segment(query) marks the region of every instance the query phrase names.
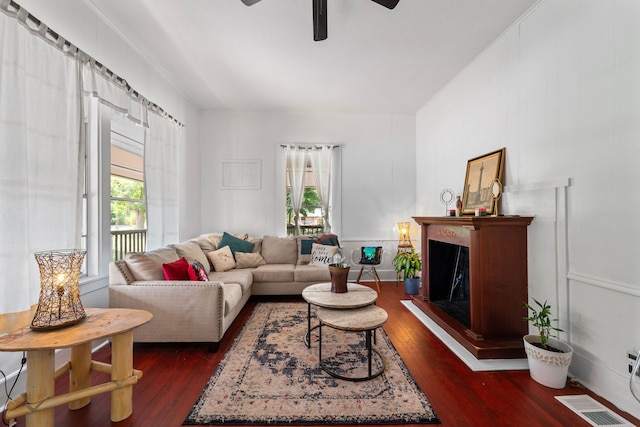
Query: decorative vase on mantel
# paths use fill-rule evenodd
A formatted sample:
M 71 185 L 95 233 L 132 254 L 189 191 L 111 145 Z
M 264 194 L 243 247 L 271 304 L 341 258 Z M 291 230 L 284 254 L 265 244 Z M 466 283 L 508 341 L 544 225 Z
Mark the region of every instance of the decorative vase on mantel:
M 345 293 L 348 291 L 347 284 L 347 280 L 350 267 L 348 264 L 342 263 L 335 263 L 333 264 L 329 264 L 329 269 L 331 277 L 331 292 L 336 293 Z

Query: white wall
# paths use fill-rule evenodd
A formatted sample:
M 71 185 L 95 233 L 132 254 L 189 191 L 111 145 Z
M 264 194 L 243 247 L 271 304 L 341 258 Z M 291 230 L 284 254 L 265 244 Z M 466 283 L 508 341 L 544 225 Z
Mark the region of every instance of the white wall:
M 283 200 L 284 188 L 276 187 L 276 173 L 284 174 L 284 170 L 276 170 L 277 157 L 281 152 L 280 143 L 334 143 L 342 145 L 342 197 L 339 235 L 346 252 L 364 243 L 381 244 L 394 250 L 397 245 L 397 232 L 393 229 L 398 221 L 408 221 L 415 213 L 415 119 L 413 115 L 353 114 L 310 114 L 205 112 L 202 116 L 200 133 L 202 138 L 202 231 L 244 232 L 256 235 L 277 234 L 282 227 L 285 218 L 275 218 L 278 200 Z M 262 160 L 262 184 L 260 190 L 221 190 L 221 164 L 222 160 Z M 386 277 L 390 279 L 394 276 L 388 259 Z
M 418 214 L 440 214 L 442 208 L 437 196 L 444 187 L 461 193 L 468 159 L 506 146 L 504 209 L 510 214 L 533 214 L 537 216 L 529 230 L 529 296 L 550 300 L 576 353 L 569 373 L 591 389 L 636 416 L 640 416 L 640 405 L 629 393 L 626 351 L 640 348 L 640 331 L 632 326 L 640 324 L 640 267 L 635 249 L 640 232 L 640 225 L 632 219 L 640 203 L 637 188 L 640 171 L 636 166 L 640 153 L 640 3 L 636 0 L 546 0 L 497 41 L 424 106 L 417 115 L 417 149 L 419 190 L 416 195 Z

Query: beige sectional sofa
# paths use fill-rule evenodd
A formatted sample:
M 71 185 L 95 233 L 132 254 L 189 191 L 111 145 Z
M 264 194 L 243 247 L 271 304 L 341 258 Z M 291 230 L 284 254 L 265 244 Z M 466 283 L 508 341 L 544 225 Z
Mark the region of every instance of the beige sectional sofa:
M 236 259 L 232 262 L 226 254 L 233 245 L 223 245 L 227 234 L 208 233 L 191 240 L 143 253 L 128 254 L 123 260 L 111 262 L 109 272 L 109 306 L 115 308 L 132 308 L 149 310 L 153 315 L 152 321 L 134 331 L 134 342 L 198 342 L 209 343 L 212 351 L 217 350 L 218 344 L 251 295 L 299 295 L 307 285 L 331 280 L 327 265 L 309 265 L 319 263 L 309 252 L 309 248 L 322 249 L 313 245 L 311 238 L 265 236 L 257 239 L 246 235 L 234 235 L 235 243 L 240 240 L 254 244 L 249 252 L 247 247 L 233 254 Z M 190 264 L 197 260 L 204 268 L 209 281 L 181 280 L 166 280 L 162 265 L 176 262 L 184 257 Z M 234 268 L 220 264 L 220 260 L 233 263 Z

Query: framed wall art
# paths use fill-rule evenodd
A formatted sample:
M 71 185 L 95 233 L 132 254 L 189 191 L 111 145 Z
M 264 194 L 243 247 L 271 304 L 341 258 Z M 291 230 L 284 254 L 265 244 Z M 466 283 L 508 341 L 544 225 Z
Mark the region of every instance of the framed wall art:
M 476 208 L 481 207 L 485 208 L 488 215 L 492 215 L 496 207 L 497 201 L 492 194 L 492 186 L 495 181 L 502 182 L 502 178 L 506 148 L 502 149 L 471 159 L 467 163 L 465 182 L 463 191 L 462 210 L 462 214 L 474 214 Z
M 261 160 L 222 160 L 222 176 L 221 189 L 228 190 L 252 190 L 261 189 Z

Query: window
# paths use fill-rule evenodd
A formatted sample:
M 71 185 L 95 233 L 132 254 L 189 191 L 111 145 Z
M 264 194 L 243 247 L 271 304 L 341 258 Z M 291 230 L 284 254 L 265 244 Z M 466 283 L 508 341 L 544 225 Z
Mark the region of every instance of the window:
M 144 197 L 144 178 L 143 174 L 144 136 L 145 129 L 137 126 L 122 114 L 101 103 L 95 98 L 90 98 L 87 103 L 87 111 L 85 194 L 83 198 L 83 214 L 82 239 L 83 249 L 87 250 L 85 275 L 87 283 L 94 278 L 100 278 L 108 274 L 108 263 L 112 260 L 122 258 L 126 253 L 138 250 L 144 250 L 146 243 L 146 213 Z
M 307 161 L 304 174 L 302 204 L 300 209 L 299 222 L 300 235 L 309 235 L 322 234 L 324 231 L 324 223 L 323 219 L 325 213 L 318 192 L 311 162 Z M 295 211 L 293 206 L 291 184 L 289 179 L 287 179 L 286 194 L 286 204 L 287 208 L 286 213 L 287 235 L 291 236 L 295 235 Z M 287 167 L 287 178 L 289 175 L 289 171 Z
M 115 117 L 111 122 L 110 171 L 110 222 L 112 241 L 112 260 L 122 259 L 127 253 L 144 251 L 146 247 L 146 210 L 144 180 L 144 129 L 136 126 L 119 117 Z
M 330 232 L 336 232 L 336 222 L 339 218 L 336 201 L 339 200 L 339 147 L 330 145 L 288 145 L 284 147 L 285 189 L 285 214 L 286 234 L 290 236 L 299 235 L 315 235 Z

